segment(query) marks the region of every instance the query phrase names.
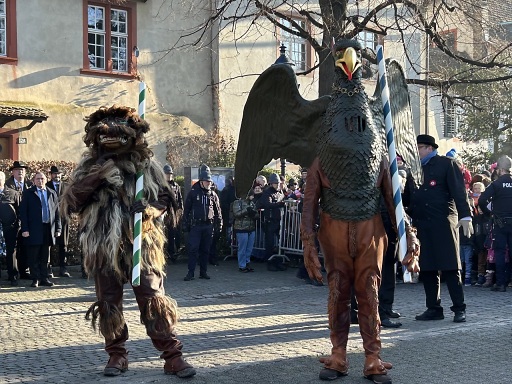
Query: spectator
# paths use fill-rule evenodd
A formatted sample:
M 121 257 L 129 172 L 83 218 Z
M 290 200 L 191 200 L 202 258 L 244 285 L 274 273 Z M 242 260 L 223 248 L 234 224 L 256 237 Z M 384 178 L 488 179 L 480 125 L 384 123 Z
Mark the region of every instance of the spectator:
M 222 215 L 217 194 L 211 190 L 212 180 L 210 169 L 207 165 L 201 165 L 199 175 L 199 181 L 194 184 L 185 199 L 183 224 L 185 232 L 189 232 L 187 244 L 189 261 L 188 262 L 188 272 L 184 279 L 186 281 L 193 280 L 197 262 L 199 261 L 200 269 L 199 278 L 206 279 L 211 279 L 207 272 L 207 268 L 208 260 L 212 238 L 214 234 L 214 227 L 222 229 Z
M 282 262 L 281 258 L 272 258 L 275 252 L 276 239 L 279 239 L 280 232 L 281 210 L 284 206 L 284 194 L 280 187 L 280 177 L 275 172 L 269 176 L 269 187 L 263 191 L 261 198 L 259 198 L 257 208 L 265 210 L 264 211 L 265 253 L 265 261 L 267 261 L 268 269 L 272 271 L 282 271 L 286 270 L 286 266 Z
M 236 237 L 238 246 L 237 251 L 239 271 L 245 273 L 255 271 L 250 265 L 250 260 L 255 240 L 255 235 L 256 225 L 255 221 L 257 214 L 256 208 L 254 202 L 254 195 L 252 189 L 245 199 L 237 199 L 232 203 L 231 208 L 234 224 L 233 222 L 233 227 Z
M 263 219 L 262 215 L 264 211 L 262 211 L 257 208 L 256 223 L 255 221 L 256 229 L 256 234 L 255 245 L 253 248 L 252 257 L 253 255 L 253 261 L 258 262 L 264 262 L 265 255 L 264 244 L 264 226 Z M 258 202 L 262 195 L 263 191 L 267 184 L 267 180 L 263 175 L 259 175 L 253 182 L 252 191 L 254 197 L 253 201 L 256 207 L 258 207 Z
M 214 224 L 214 228 L 211 242 L 208 257 L 208 263 L 214 266 L 219 266 L 218 256 L 217 251 L 218 253 L 217 245 L 221 235 L 222 228 Z M 211 184 L 211 192 L 219 195 L 217 185 L 214 181 Z M 229 217 L 227 218 L 223 216 L 223 221 L 225 220 L 229 223 Z M 228 214 L 229 216 L 229 209 Z M 220 206 L 220 200 L 219 203 Z M 222 213 L 222 207 L 221 210 Z
M 183 200 L 181 188 L 174 179 L 173 169 L 170 165 L 166 164 L 163 168 L 164 173 L 170 189 L 174 194 L 177 205 L 176 210 L 176 215 L 166 215 L 165 222 L 167 229 L 167 257 L 173 264 L 177 259 L 177 252 L 180 248 L 181 242 L 181 219 L 183 212 Z M 177 222 L 173 223 L 168 221 L 175 218 Z
M 295 179 L 291 178 L 288 183 L 288 188 L 287 190 L 288 192 L 286 196 L 287 199 L 300 200 L 302 196 L 302 194 Z
M 437 155 L 437 146 L 434 137 L 427 135 L 419 135 L 417 139 L 418 149 L 421 160 L 424 176 L 423 185 L 418 189 L 414 188 L 409 178 L 403 196 L 403 202 L 417 229 L 421 246 L 420 269 L 420 278 L 423 282 L 426 298 L 426 305 L 427 309 L 423 314 L 416 316 L 416 320 L 439 320 L 444 318 L 440 295 L 440 270 L 445 280 L 454 306 L 450 308 L 454 313 L 454 322 L 466 322 L 466 307 L 461 278 L 461 264 L 459 254 L 459 238 L 457 229 L 462 225 L 465 236 L 470 237 L 473 231 L 471 221 L 471 214 L 461 170 L 452 159 Z
M 478 201 L 481 209 L 487 213 L 492 213 L 493 222 L 493 246 L 496 269 L 496 283 L 491 290 L 505 293 L 509 278 L 505 260 L 508 250 L 512 249 L 512 179 L 511 175 L 512 167 L 512 159 L 507 156 L 501 156 L 497 162 L 496 170 L 498 178 L 490 184 L 480 196 Z M 492 201 L 492 212 L 486 206 Z
M 22 235 L 27 241 L 30 271 L 32 280 L 31 287 L 46 286 L 50 287 L 54 285 L 48 278 L 48 267 L 50 246 L 55 244 L 56 240 L 61 234 L 61 225 L 58 208 L 58 197 L 55 191 L 46 188 L 46 177 L 43 172 L 39 171 L 35 173 L 33 180 L 34 185 L 23 192 L 22 199 L 20 206 L 21 230 Z
M 28 180 L 26 174 L 28 167 L 23 161 L 14 161 L 13 165 L 9 169 L 11 176 L 5 183 L 6 186 L 22 193 L 33 185 L 32 181 Z M 29 267 L 26 240 L 21 236 L 21 232 L 19 230 L 16 245 L 16 253 L 17 265 L 20 279 L 30 279 Z
M 299 188 L 302 194 L 304 194 L 305 189 L 306 185 L 307 173 L 307 168 L 301 168 L 301 178 L 299 181 Z
M 71 276 L 67 269 L 67 248 L 69 241 L 69 226 L 66 219 L 61 216 L 61 235 L 56 240 L 56 245 L 58 249 L 59 275 L 61 277 L 71 277 Z M 66 183 L 61 180 L 62 172 L 54 164 L 50 169 L 50 174 L 51 180 L 46 183 L 46 187 L 55 191 L 59 199 L 66 187 Z M 52 266 L 49 264 L 49 276 L 53 276 Z
M 477 181 L 473 183 L 472 188 L 471 197 L 473 201 L 473 220 L 475 232 L 474 235 L 474 246 L 477 257 L 477 281 L 475 282 L 475 286 L 482 286 L 485 282 L 487 251 L 484 246 L 485 240 L 489 232 L 489 216 L 484 213 L 478 204 L 478 200 L 482 192 L 485 191 L 485 185 L 481 182 Z M 474 179 L 480 175 L 475 175 Z
M 6 249 L 6 263 L 8 276 L 11 286 L 17 286 L 19 273 L 15 251 L 19 228 L 19 216 L 18 211 L 21 198 L 21 193 L 5 186 L 5 173 L 0 171 L 0 221 L 2 228 Z
M 233 222 L 229 219 L 231 219 L 230 214 L 231 205 L 236 199 L 235 181 L 233 176 L 228 176 L 226 180 L 225 186 L 220 193 L 219 197 L 223 220 L 224 220 L 223 231 L 222 235 L 224 239 L 223 244 L 229 246 L 231 243 L 232 232 L 232 228 Z

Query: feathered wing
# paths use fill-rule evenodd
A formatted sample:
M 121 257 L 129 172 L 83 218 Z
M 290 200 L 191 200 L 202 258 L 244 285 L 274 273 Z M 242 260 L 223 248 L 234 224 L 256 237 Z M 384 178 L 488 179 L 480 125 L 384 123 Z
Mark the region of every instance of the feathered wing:
M 245 105 L 237 149 L 235 165 L 235 171 L 237 195 L 241 197 L 246 195 L 259 171 L 274 158 L 284 158 L 291 162 L 306 167 L 311 164 L 315 156 L 315 146 L 316 134 L 322 122 L 322 117 L 330 100 L 330 96 L 325 96 L 313 101 L 304 100 L 299 92 L 295 74 L 292 68 L 286 64 L 278 64 L 270 67 L 261 74 L 253 85 Z
M 402 157 L 410 171 L 416 186 L 421 185 L 423 180 L 423 174 L 417 146 L 409 95 L 408 88 L 403 70 L 400 64 L 396 60 L 390 59 L 386 59 L 387 81 L 389 89 L 389 94 L 396 150 Z M 371 106 L 375 121 L 385 129 L 385 125 L 383 111 L 380 86 L 377 81 L 377 86 L 371 102 Z

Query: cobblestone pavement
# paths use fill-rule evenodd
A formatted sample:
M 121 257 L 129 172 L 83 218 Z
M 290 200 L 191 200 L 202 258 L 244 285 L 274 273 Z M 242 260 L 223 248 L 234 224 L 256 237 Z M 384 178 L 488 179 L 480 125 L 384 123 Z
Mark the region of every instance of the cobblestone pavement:
M 139 314 L 130 286 L 125 288 L 125 314 L 130 330 L 129 350 L 130 369 L 120 377 L 111 378 L 102 376 L 102 370 L 108 358 L 103 349 L 102 339 L 83 318 L 86 310 L 95 299 L 93 282 L 79 278 L 79 271 L 74 269 L 72 279 L 55 278 L 57 285 L 51 288 L 29 288 L 30 280 L 22 280 L 20 286 L 12 288 L 2 279 L 0 297 L 0 383 L 177 383 L 181 381 L 192 381 L 196 383 L 319 383 L 318 375 L 321 365 L 317 358 L 330 352 L 326 312 L 327 288 L 308 285 L 295 277 L 296 269 L 290 268 L 284 272 L 268 272 L 263 264 L 255 264 L 256 273 L 240 274 L 235 260 L 231 259 L 209 269 L 212 280 L 183 281 L 187 268 L 183 262 L 168 267 L 166 289 L 178 302 L 181 312 L 181 321 L 177 328 L 178 336 L 183 343 L 185 358 L 197 368 L 198 374 L 191 380 L 163 375 L 163 365 L 139 321 Z M 512 289 L 504 293 L 497 293 L 478 287 L 465 287 L 468 322 L 460 324 L 453 323 L 448 293 L 444 283 L 442 289 L 446 317 L 443 321 L 417 322 L 413 316 L 424 311 L 424 292 L 421 284 L 399 284 L 396 292 L 395 309 L 402 313 L 403 328 L 382 330 L 383 359 L 394 364 L 391 374 L 395 383 L 510 383 L 510 362 L 512 355 Z M 362 376 L 364 357 L 358 326 L 352 326 L 349 340 L 348 355 L 351 366 L 349 375 L 336 381 L 347 383 L 369 383 Z

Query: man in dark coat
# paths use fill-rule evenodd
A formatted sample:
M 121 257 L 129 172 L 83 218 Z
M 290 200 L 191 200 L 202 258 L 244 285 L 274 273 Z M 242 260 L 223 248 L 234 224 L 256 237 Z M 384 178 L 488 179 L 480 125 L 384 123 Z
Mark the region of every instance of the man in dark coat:
M 56 240 L 56 246 L 58 247 L 59 267 L 59 277 L 71 277 L 66 267 L 66 261 L 67 248 L 69 240 L 69 227 L 68 223 L 65 219 L 61 217 L 61 235 Z M 62 173 L 57 166 L 51 166 L 50 172 L 51 180 L 46 183 L 46 187 L 56 192 L 59 199 L 66 187 L 66 183 L 61 180 Z
M 184 279 L 186 281 L 194 280 L 194 272 L 199 261 L 200 269 L 199 278 L 206 279 L 211 279 L 207 272 L 208 258 L 215 226 L 220 231 L 222 228 L 222 215 L 218 195 L 211 188 L 213 182 L 210 169 L 207 165 L 202 165 L 199 174 L 199 181 L 194 184 L 188 193 L 184 205 L 183 226 L 185 232 L 189 232 L 187 244 L 188 254 L 189 259 L 188 264 L 188 272 Z
M 55 191 L 46 188 L 45 184 L 47 180 L 45 174 L 39 170 L 34 176 L 34 181 L 35 185 L 24 191 L 22 196 L 22 200 L 20 206 L 21 230 L 22 235 L 26 240 L 29 258 L 30 273 L 32 280 L 32 287 L 45 286 L 53 286 L 54 284 L 48 280 L 48 268 L 50 246 L 55 244 L 55 239 L 61 235 L 61 226 L 58 207 L 58 198 Z
M 20 192 L 20 194 L 34 184 L 26 176 L 28 167 L 24 161 L 14 161 L 13 165 L 8 169 L 11 173 L 11 177 L 5 181 L 5 186 Z M 27 272 L 29 267 L 26 243 L 25 239 L 21 236 L 21 232 L 19 232 L 16 244 L 16 253 L 17 265 L 19 273 L 19 277 L 22 279 L 26 279 L 30 278 Z
M 8 278 L 11 282 L 11 286 L 18 286 L 18 265 L 15 251 L 19 228 L 19 222 L 18 211 L 21 198 L 21 193 L 5 186 L 5 173 L 0 171 L 0 221 L 5 241 L 6 249 L 6 263 L 8 274 Z
M 512 178 L 511 174 L 512 170 L 512 159 L 507 156 L 503 156 L 498 159 L 496 170 L 499 177 L 490 184 L 480 196 L 478 201 L 478 205 L 485 214 L 492 214 L 494 226 L 493 229 L 493 246 L 495 258 L 496 270 L 496 283 L 491 289 L 492 291 L 505 292 L 509 279 L 507 267 L 505 261 L 507 253 L 510 255 L 510 249 L 512 249 Z M 492 203 L 492 212 L 487 207 L 488 203 Z
M 462 174 L 457 164 L 451 159 L 437 154 L 437 147 L 434 137 L 427 135 L 418 135 L 417 140 L 424 176 L 424 181 L 419 189 L 415 189 L 409 179 L 406 185 L 403 197 L 403 202 L 417 229 L 418 235 L 422 249 L 422 255 L 420 259 L 420 276 L 424 286 L 427 310 L 423 314 L 416 316 L 416 320 L 440 320 L 444 318 L 440 295 L 440 270 L 445 279 L 453 305 L 450 309 L 455 313 L 454 322 L 462 322 L 466 320 L 464 296 L 460 271 L 461 267 L 459 252 L 459 227 L 463 228 L 464 235 L 470 237 L 473 231 L 469 204 Z
M 175 225 L 169 221 L 175 215 L 166 215 L 165 220 L 165 224 L 167 228 L 167 256 L 170 261 L 174 263 L 179 256 L 175 253 L 179 250 L 181 242 L 181 220 L 184 206 L 182 194 L 180 185 L 175 181 L 172 167 L 165 163 L 163 170 L 167 181 L 168 181 L 170 190 L 174 193 L 177 205 L 176 210 L 176 221 Z

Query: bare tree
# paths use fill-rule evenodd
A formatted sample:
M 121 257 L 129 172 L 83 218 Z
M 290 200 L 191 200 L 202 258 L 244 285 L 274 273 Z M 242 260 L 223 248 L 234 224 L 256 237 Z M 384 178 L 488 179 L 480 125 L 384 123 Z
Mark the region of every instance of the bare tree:
M 316 1 L 278 0 L 219 0 L 215 1 L 181 0 L 182 6 L 187 5 L 193 11 L 200 7 L 209 7 L 210 17 L 182 32 L 180 37 L 167 53 L 177 49 L 194 47 L 200 49 L 212 46 L 222 33 L 228 31 L 232 34 L 235 44 L 243 41 L 245 36 L 269 22 L 284 31 L 307 40 L 316 53 L 315 65 L 301 74 L 319 69 L 319 95 L 330 93 L 334 68 L 328 59 L 332 39 L 356 37 L 361 31 L 370 31 L 381 37 L 394 35 L 399 37 L 409 66 L 419 76 L 408 80 L 409 84 L 426 85 L 438 89 L 440 95 L 449 95 L 453 85 L 499 82 L 512 78 L 512 50 L 510 41 L 501 38 L 499 21 L 503 2 L 509 4 L 512 0 L 487 0 L 387 0 L 383 1 L 367 0 L 320 0 Z M 430 42 L 423 46 L 422 56 L 427 56 L 439 65 L 426 68 L 425 61 L 410 55 L 410 45 L 416 43 L 412 38 L 423 35 Z M 317 35 L 312 34 L 310 29 L 304 28 L 291 15 L 302 16 L 321 33 Z M 454 62 L 464 66 L 462 72 L 446 71 L 446 65 Z M 371 62 L 375 62 L 375 54 L 367 50 L 363 56 Z M 459 34 L 449 34 L 449 28 L 458 28 Z M 165 0 L 176 3 L 180 0 Z M 499 68 L 505 71 L 491 71 Z

